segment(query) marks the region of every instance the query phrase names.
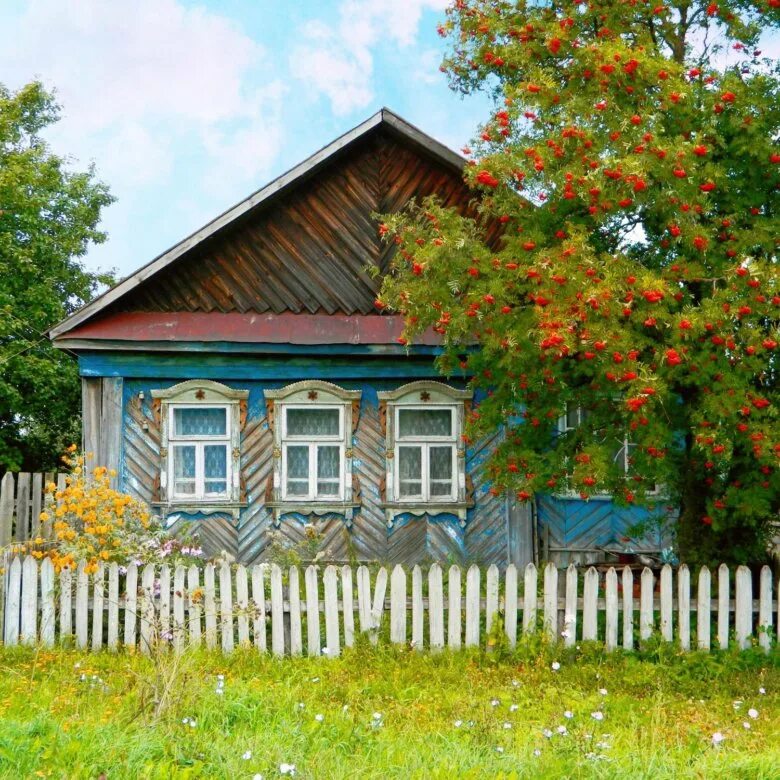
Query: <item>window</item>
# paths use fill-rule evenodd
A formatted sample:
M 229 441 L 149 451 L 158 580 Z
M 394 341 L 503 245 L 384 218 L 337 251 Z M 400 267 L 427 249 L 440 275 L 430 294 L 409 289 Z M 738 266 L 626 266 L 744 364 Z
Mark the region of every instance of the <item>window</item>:
M 273 510 L 276 523 L 284 512 L 330 513 L 340 511 L 350 522 L 355 508 L 352 471 L 352 436 L 359 416 L 360 391 L 349 391 L 327 382 L 313 380 L 295 383 L 280 390 L 265 390 L 269 419 L 274 435 L 274 466 L 268 504 Z
M 159 405 L 161 425 L 161 459 L 160 494 L 158 504 L 183 508 L 190 506 L 197 511 L 206 511 L 210 508 L 224 510 L 226 505 L 236 508 L 240 501 L 240 433 L 242 421 L 245 417 L 248 391 L 233 389 L 216 382 L 191 380 L 164 390 L 153 390 L 151 394 L 155 405 Z
M 455 410 L 452 406 L 431 408 L 410 406 L 406 407 L 396 407 L 396 434 L 398 464 L 397 475 L 397 495 L 400 500 L 443 501 L 455 501 L 457 480 L 456 471 L 457 467 L 455 421 Z
M 466 489 L 465 456 L 462 439 L 465 404 L 471 400 L 471 392 L 459 390 L 437 382 L 413 382 L 394 391 L 377 393 L 384 410 L 386 432 L 386 476 L 385 505 L 388 524 L 392 525 L 394 515 L 406 512 L 413 514 L 454 513 L 465 523 L 467 503 Z
M 602 442 L 609 442 L 613 453 L 611 459 L 627 479 L 630 475 L 632 461 L 631 453 L 637 445 L 630 440 L 627 434 L 621 435 L 619 430 L 612 435 L 604 434 Z M 591 412 L 573 402 L 567 402 L 565 412 L 559 419 L 558 429 L 561 434 L 573 432 L 589 418 Z M 568 492 L 575 496 L 580 494 L 574 489 L 569 480 Z M 647 490 L 648 493 L 657 493 L 657 485 L 650 485 Z
M 343 431 L 343 406 L 312 406 L 308 407 L 283 405 L 282 467 L 282 495 L 284 499 L 299 500 L 341 500 L 344 492 L 344 457 L 345 445 Z

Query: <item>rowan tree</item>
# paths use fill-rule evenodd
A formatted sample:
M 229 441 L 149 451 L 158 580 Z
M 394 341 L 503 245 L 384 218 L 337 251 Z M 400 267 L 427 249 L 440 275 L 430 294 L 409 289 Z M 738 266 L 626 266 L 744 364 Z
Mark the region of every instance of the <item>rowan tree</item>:
M 467 155 L 466 182 L 476 191 L 474 218 L 463 216 L 432 198 L 384 221 L 380 232 L 400 246 L 376 306 L 405 315 L 405 344 L 430 327 L 441 335 L 444 350 L 437 364 L 446 375 L 462 373 L 483 396 L 470 418 L 466 434 L 471 440 L 502 428 L 506 434 L 488 466 L 495 491 L 511 491 L 522 501 L 536 494 L 575 490 L 583 499 L 609 492 L 619 504 L 679 506 L 677 541 L 687 562 L 752 561 L 765 557 L 769 527 L 779 508 L 777 383 L 780 301 L 777 254 L 780 231 L 780 69 L 756 48 L 761 33 L 780 27 L 780 0 L 704 2 L 615 2 L 460 0 L 450 7 L 440 31 L 452 47 L 443 67 L 456 91 L 492 91 L 496 104 Z M 568 411 L 578 424 L 560 427 L 559 420 Z

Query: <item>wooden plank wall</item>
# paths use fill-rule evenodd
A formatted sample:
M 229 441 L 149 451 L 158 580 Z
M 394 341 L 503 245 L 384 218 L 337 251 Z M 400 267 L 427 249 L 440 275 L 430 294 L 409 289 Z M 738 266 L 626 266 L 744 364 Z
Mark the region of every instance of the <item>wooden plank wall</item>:
M 46 505 L 45 485 L 54 481 L 60 488 L 64 487 L 65 473 L 18 473 L 6 472 L 0 481 L 0 549 L 16 542 L 23 542 L 40 537 L 48 539 L 52 533 L 52 520 L 41 523 L 40 515 Z
M 175 652 L 204 645 L 230 653 L 237 646 L 280 655 L 338 656 L 355 643 L 356 630 L 366 635 L 372 643 L 384 642 L 437 652 L 467 647 L 491 650 L 492 631 L 499 627 L 511 649 L 526 635 L 543 631 L 551 644 L 572 647 L 581 641 L 595 642 L 608 652 L 621 648 L 628 652 L 659 639 L 684 651 L 758 647 L 768 654 L 777 643 L 775 628 L 778 607 L 771 569 L 765 565 L 759 573 L 755 600 L 752 571 L 742 565 L 735 570 L 733 596 L 728 584 L 731 573 L 723 564 L 717 571 L 720 592 L 725 581 L 726 600 L 712 598 L 712 573 L 705 567 L 697 573 L 694 599 L 689 568 L 664 566 L 657 581 L 653 570 L 609 569 L 603 577 L 594 567 L 584 571 L 571 564 L 565 573 L 565 583 L 553 563 L 539 571 L 530 563 L 520 572 L 511 564 L 502 577 L 496 565 L 485 568 L 431 565 L 429 569 L 394 567 L 388 581 L 388 570 L 380 567 L 373 576 L 367 567 L 310 566 L 304 571 L 264 564 L 251 567 L 207 564 L 201 567 L 129 564 L 124 575 L 116 562 L 101 567 L 89 576 L 81 563 L 74 572 L 63 570 L 55 588 L 56 575 L 50 559 L 39 563 L 30 556 L 3 560 L 7 569 L 2 637 L 6 645 L 54 645 L 58 640 L 84 650 L 118 650 L 121 643 L 145 653 L 171 646 Z M 713 626 L 718 628 L 717 643 L 713 643 Z
M 84 453 L 92 453 L 91 464 L 119 470 L 121 458 L 123 412 L 122 400 L 123 382 L 121 377 L 88 378 L 82 377 L 82 422 L 83 426 L 82 445 Z M 117 481 L 112 478 L 112 485 L 116 487 Z

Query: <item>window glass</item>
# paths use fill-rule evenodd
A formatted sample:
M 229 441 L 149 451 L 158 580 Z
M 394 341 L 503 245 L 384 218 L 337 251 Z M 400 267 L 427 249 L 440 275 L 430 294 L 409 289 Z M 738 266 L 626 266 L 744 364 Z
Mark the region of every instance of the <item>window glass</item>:
M 430 496 L 435 497 L 448 496 L 452 494 L 452 476 L 453 448 L 450 446 L 443 447 L 439 446 L 431 446 L 429 449 L 429 462 Z
M 227 416 L 225 408 L 205 408 L 174 408 L 174 430 L 176 436 L 225 436 L 227 429 Z
M 174 460 L 174 493 L 181 495 L 194 495 L 196 491 L 196 449 L 194 445 L 186 446 L 175 446 L 173 450 Z
M 287 490 L 290 495 L 299 496 L 308 494 L 309 460 L 309 450 L 308 446 L 288 446 L 286 451 L 287 459 Z
M 314 409 L 286 409 L 287 436 L 339 436 L 339 417 L 340 413 L 338 409 L 312 408 Z
M 399 448 L 398 452 L 399 484 L 399 490 L 401 497 L 417 496 L 422 494 L 422 447 L 411 447 L 405 446 Z
M 204 460 L 205 492 L 208 494 L 223 494 L 227 492 L 227 445 L 204 445 Z
M 448 409 L 400 409 L 398 418 L 399 422 L 399 437 L 452 436 L 452 411 Z
M 340 464 L 340 448 L 337 446 L 319 446 L 317 449 L 317 494 L 329 496 L 338 495 L 340 482 L 339 472 Z

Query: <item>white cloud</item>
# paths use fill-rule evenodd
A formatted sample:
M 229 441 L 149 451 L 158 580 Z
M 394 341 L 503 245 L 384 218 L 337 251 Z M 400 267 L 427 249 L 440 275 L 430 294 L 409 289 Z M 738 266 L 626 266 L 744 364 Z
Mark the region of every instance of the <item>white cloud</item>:
M 345 0 L 339 5 L 338 22 L 331 25 L 318 22 L 309 25 L 302 32 L 303 42 L 294 49 L 290 57 L 291 73 L 310 90 L 326 95 L 335 114 L 344 114 L 367 106 L 373 101 L 373 49 L 380 43 L 406 49 L 415 43 L 422 15 L 427 10 L 441 11 L 447 6 L 447 0 Z

